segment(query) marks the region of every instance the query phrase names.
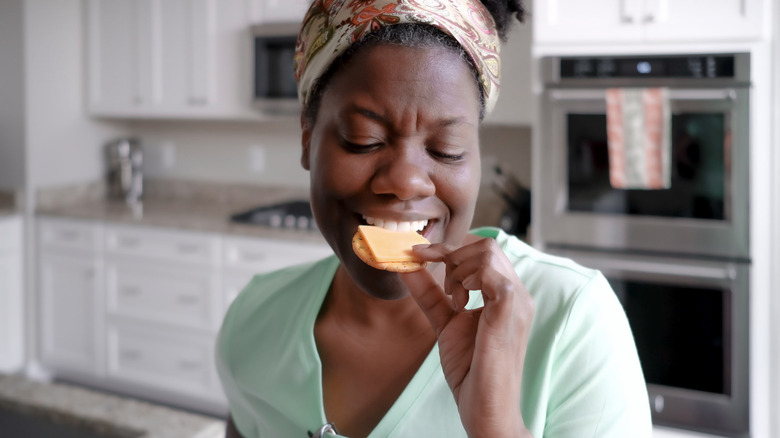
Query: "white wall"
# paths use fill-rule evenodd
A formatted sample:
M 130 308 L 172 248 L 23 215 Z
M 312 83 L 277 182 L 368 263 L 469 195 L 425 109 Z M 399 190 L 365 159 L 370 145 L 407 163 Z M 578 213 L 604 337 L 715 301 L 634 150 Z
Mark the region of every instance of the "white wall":
M 24 4 L 26 97 L 25 113 L 26 119 L 27 180 L 29 187 L 34 188 L 92 181 L 102 177 L 103 167 L 102 145 L 109 139 L 125 132 L 125 124 L 96 121 L 86 115 L 84 79 L 84 48 L 82 0 L 26 0 Z
M 24 38 L 23 17 L 23 0 L 0 0 L 0 190 L 12 190 L 24 187 L 25 177 L 25 170 L 24 90 L 25 86 L 23 55 Z

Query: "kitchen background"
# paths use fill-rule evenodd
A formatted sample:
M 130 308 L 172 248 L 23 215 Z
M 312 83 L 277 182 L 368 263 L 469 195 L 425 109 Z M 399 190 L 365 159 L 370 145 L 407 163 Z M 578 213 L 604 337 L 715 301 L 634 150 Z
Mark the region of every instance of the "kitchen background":
M 252 25 L 295 20 L 306 8 L 305 0 L 2 0 L 0 8 L 0 371 L 41 380 L 53 377 L 213 414 L 223 407 L 208 360 L 211 336 L 231 295 L 269 249 L 296 254 L 303 247 L 314 257 L 322 254 L 322 241 L 299 232 L 257 229 L 228 223 L 230 214 L 261 204 L 305 195 L 309 175 L 299 167 L 299 127 L 296 117 L 264 114 L 252 104 Z M 488 118 L 481 134 L 485 160 L 479 223 L 498 224 L 506 205 L 491 188 L 496 163 L 533 193 L 544 170 L 538 151 L 547 146 L 541 136 L 539 59 L 543 56 L 750 52 L 752 56 L 751 145 L 751 334 L 750 367 L 751 437 L 780 436 L 780 353 L 780 324 L 769 317 L 780 310 L 780 274 L 780 177 L 774 176 L 780 167 L 780 83 L 780 8 L 771 0 L 720 0 L 712 2 L 649 0 L 576 1 L 570 0 L 535 1 L 528 24 L 516 27 L 504 52 L 502 93 L 495 113 Z M 145 188 L 143 213 L 104 199 L 105 144 L 123 136 L 139 139 L 143 148 Z M 151 274 L 164 284 L 196 290 L 202 295 L 158 303 L 143 295 L 156 285 L 133 283 L 133 273 Z M 193 272 L 206 272 L 198 285 L 175 283 Z M 155 306 L 166 310 L 185 308 L 177 321 L 154 311 Z M 659 427 L 658 436 L 701 436 Z M 74 285 L 85 292 L 59 294 L 56 284 Z M 185 261 L 167 249 L 195 248 Z M 72 309 L 71 320 L 52 311 L 63 308 Z M 192 347 L 165 356 L 171 345 Z M 657 24 L 640 19 L 655 13 Z M 168 373 L 180 374 L 179 380 L 162 377 Z M 164 359 L 147 361 L 157 353 Z M 533 223 L 529 239 L 534 243 Z

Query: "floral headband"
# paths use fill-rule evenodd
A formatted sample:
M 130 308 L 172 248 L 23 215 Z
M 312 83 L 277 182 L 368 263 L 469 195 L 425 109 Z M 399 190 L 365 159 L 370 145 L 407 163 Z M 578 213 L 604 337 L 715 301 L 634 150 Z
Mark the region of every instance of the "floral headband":
M 295 72 L 298 83 L 298 94 L 301 104 L 307 104 L 313 87 L 321 75 L 325 73 L 335 59 L 366 34 L 386 26 L 408 23 L 419 23 L 434 26 L 454 38 L 472 59 L 477 69 L 485 94 L 485 110 L 488 114 L 493 108 L 498 97 L 500 73 L 500 61 L 499 57 L 500 41 L 492 16 L 479 0 L 315 0 L 304 18 L 302 28 L 298 36 L 295 55 Z

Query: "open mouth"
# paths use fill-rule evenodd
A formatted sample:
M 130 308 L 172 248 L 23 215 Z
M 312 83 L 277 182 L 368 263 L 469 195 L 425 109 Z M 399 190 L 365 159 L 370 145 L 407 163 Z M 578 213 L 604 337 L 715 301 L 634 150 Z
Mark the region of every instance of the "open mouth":
M 383 228 L 387 230 L 403 232 L 414 231 L 423 236 L 425 236 L 431 224 L 436 221 L 430 219 L 411 221 L 398 221 L 381 219 L 365 216 L 361 216 L 361 222 L 365 225 L 371 225 Z

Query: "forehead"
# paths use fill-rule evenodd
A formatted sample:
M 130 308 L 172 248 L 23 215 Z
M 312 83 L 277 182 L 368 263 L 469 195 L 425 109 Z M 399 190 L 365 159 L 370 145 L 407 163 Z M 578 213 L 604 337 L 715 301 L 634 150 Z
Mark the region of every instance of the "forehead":
M 345 105 L 369 106 L 391 117 L 405 113 L 414 112 L 423 117 L 464 118 L 478 125 L 480 109 L 480 90 L 471 68 L 458 52 L 442 47 L 411 47 L 385 44 L 367 47 L 360 50 L 334 75 L 323 97 L 320 113 Z

